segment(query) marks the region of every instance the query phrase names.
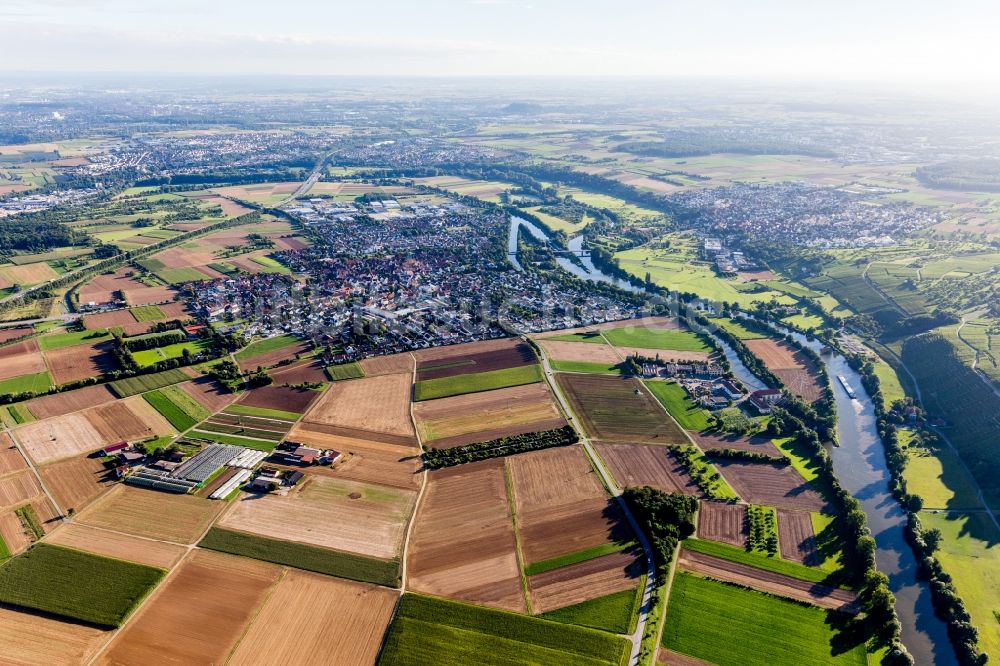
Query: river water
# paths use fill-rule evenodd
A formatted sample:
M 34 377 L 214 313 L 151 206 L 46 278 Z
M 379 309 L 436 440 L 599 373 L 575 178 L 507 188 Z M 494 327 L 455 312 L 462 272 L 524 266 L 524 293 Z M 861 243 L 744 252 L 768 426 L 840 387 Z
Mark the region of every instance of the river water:
M 944 623 L 934 614 L 929 586 L 917 578 L 918 566 L 912 550 L 904 537 L 906 515 L 889 490 L 890 473 L 885 460 L 884 448 L 878 434 L 874 406 L 861 381 L 861 376 L 850 367 L 841 354 L 821 354 L 834 390 L 838 419 L 837 429 L 839 445 L 830 447 L 829 451 L 838 480 L 862 505 L 877 545 L 876 558 L 878 569 L 887 575 L 896 598 L 896 608 L 902 627 L 902 641 L 920 666 L 954 666 L 957 662 Z M 729 345 L 715 337 L 730 363 L 733 374 L 753 391 L 767 386 L 749 371 Z M 625 288 L 621 282 L 597 270 L 587 257 L 581 257 L 585 269 L 566 258 L 559 257 L 560 266 L 583 279 L 603 281 Z M 516 258 L 518 228 L 523 225 L 538 239 L 547 239 L 545 232 L 525 219 L 512 216 L 508 249 L 512 264 L 519 270 L 523 270 Z M 823 345 L 795 332 L 784 330 L 800 342 L 821 353 Z M 856 393 L 856 399 L 851 399 L 836 379 L 843 375 Z M 578 253 L 582 248 L 582 235 L 569 241 L 569 249 Z M 640 291 L 628 284 L 628 291 Z

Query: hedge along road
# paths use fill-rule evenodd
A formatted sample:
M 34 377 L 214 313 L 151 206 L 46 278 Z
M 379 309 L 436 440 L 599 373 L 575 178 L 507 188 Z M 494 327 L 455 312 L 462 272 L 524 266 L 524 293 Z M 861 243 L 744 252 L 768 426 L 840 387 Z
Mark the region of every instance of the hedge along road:
M 622 491 L 593 448 L 589 439 L 580 427 L 575 426 L 582 445 L 592 465 L 601 477 L 604 484 L 614 497 L 637 537 L 646 557 L 646 580 L 635 633 L 628 637 L 632 644 L 632 648 L 629 663 L 634 665 L 639 664 L 641 644 L 651 606 L 652 596 L 655 586 L 655 573 L 651 546 L 622 497 Z M 539 348 L 545 378 L 570 422 L 579 422 L 555 379 L 547 354 Z M 669 597 L 670 578 L 663 593 Z

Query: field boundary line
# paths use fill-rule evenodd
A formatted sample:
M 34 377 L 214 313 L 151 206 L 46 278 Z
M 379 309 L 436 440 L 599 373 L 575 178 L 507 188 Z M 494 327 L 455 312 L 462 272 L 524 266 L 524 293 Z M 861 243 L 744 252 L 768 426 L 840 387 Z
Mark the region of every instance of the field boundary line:
M 525 571 L 525 563 L 522 551 L 517 517 L 515 492 L 506 459 L 503 459 L 503 470 L 505 485 L 505 496 L 510 513 L 513 532 L 515 539 L 515 556 L 517 563 L 522 592 L 528 614 L 533 616 L 533 610 L 527 578 Z
M 428 482 L 428 470 L 421 468 L 419 472 L 421 476 L 421 486 L 418 492 L 411 515 L 408 520 L 402 546 L 400 570 L 400 591 L 401 595 L 406 593 L 406 589 L 408 570 L 408 562 L 409 546 L 417 516 Z M 416 383 L 417 365 L 416 358 L 412 352 L 408 352 L 413 364 L 411 378 L 411 388 L 409 400 L 409 412 L 417 443 L 418 455 L 422 457 L 423 447 L 413 410 L 412 387 Z
M 18 440 L 9 425 L 5 425 L 4 430 L 28 465 L 38 482 L 44 494 L 54 509 L 59 519 L 63 522 L 67 522 L 67 517 L 62 509 L 56 501 L 53 495 L 45 483 L 34 462 L 24 449 L 22 444 Z
M 282 567 L 280 574 L 275 581 L 269 588 L 267 593 L 244 625 L 239 636 L 222 662 L 224 664 L 228 663 L 237 649 L 258 619 L 264 608 L 268 603 L 276 592 L 278 588 L 288 574 L 290 569 L 288 566 L 278 565 Z

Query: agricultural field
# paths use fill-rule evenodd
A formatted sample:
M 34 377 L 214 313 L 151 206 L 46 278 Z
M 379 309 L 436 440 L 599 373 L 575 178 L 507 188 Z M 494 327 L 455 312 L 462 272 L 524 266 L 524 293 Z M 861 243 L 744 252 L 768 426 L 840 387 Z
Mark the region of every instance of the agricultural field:
M 259 609 L 226 663 L 232 666 L 252 666 L 260 663 L 260 655 L 279 654 L 290 663 L 306 666 L 320 666 L 333 663 L 346 666 L 365 666 L 374 663 L 397 602 L 398 593 L 379 587 L 340 580 L 314 574 L 290 570 L 285 573 Z
M 309 476 L 298 486 L 290 490 L 285 497 L 274 494 L 242 496 L 219 522 L 218 527 L 245 532 L 383 559 L 394 559 L 400 554 L 404 531 L 417 498 L 414 492 L 322 476 Z M 288 520 L 291 515 L 298 516 L 295 521 Z
M 209 417 L 211 413 L 177 385 L 173 385 L 158 390 L 143 394 L 143 399 L 147 402 L 163 416 L 175 430 L 182 432 L 188 429 L 200 421 Z
M 298 354 L 307 353 L 309 346 L 292 335 L 281 335 L 254 342 L 234 354 L 234 355 L 242 370 L 253 370 L 259 367 L 270 367 L 283 360 L 294 358 Z
M 409 548 L 408 587 L 415 591 L 520 612 L 526 611 L 521 581 L 511 509 L 508 501 L 503 460 L 496 459 L 428 472 L 428 484 L 414 521 Z
M 105 557 L 133 562 L 156 568 L 169 570 L 183 558 L 187 551 L 183 546 L 152 540 L 133 537 L 105 530 L 101 530 L 78 524 L 66 524 L 46 538 L 46 543 L 88 552 Z
M 559 374 L 555 378 L 587 433 L 594 439 L 608 441 L 623 441 L 662 445 L 684 443 L 688 441 L 682 430 L 644 388 L 638 380 L 599 375 Z
M 599 364 L 605 366 L 616 366 L 623 360 L 614 349 L 599 339 L 596 344 L 591 342 L 564 341 L 552 338 L 538 340 L 539 344 L 553 363 L 563 362 L 572 363 Z
M 165 419 L 147 402 L 138 395 L 107 404 L 92 408 L 82 413 L 104 440 L 108 444 L 123 441 L 135 441 L 175 433 L 170 423 Z
M 602 332 L 603 337 L 612 345 L 619 348 L 630 348 L 662 350 L 662 356 L 670 356 L 670 352 L 697 352 L 708 354 L 714 350 L 699 335 L 690 331 L 671 328 L 628 327 L 607 329 Z
M 566 425 L 545 383 L 534 383 L 526 385 L 414 403 L 413 412 L 421 442 L 437 448 L 446 448 L 495 439 L 503 436 L 547 430 Z
M 810 566 L 815 566 L 819 564 L 819 556 L 810 513 L 806 512 L 779 510 L 777 514 L 777 523 L 781 558 Z
M 115 395 L 122 398 L 157 389 L 189 380 L 191 377 L 182 369 L 176 368 L 157 373 L 139 375 L 111 382 L 107 385 Z
M 459 375 L 485 372 L 532 365 L 537 361 L 535 354 L 530 345 L 513 338 L 502 338 L 493 340 L 419 350 L 413 354 L 417 364 L 416 375 L 417 381 L 430 380 Z
M 110 443 L 103 438 L 83 412 L 77 412 L 66 415 L 33 422 L 19 427 L 15 432 L 15 436 L 35 462 L 40 464 L 95 451 Z
M 764 363 L 766 367 L 782 381 L 790 392 L 808 402 L 814 402 L 822 397 L 823 389 L 820 378 L 821 372 L 810 359 L 786 342 L 766 339 L 745 340 L 745 344 L 752 353 Z
M 118 368 L 117 362 L 112 352 L 113 342 L 101 342 L 92 344 L 83 344 L 58 348 L 45 352 L 45 360 L 49 367 L 53 382 L 58 385 L 102 375 Z
M 28 401 L 23 405 L 33 416 L 39 420 L 63 415 L 112 402 L 117 398 L 105 385 L 97 385 L 37 398 Z
M 96 653 L 107 638 L 109 631 L 77 622 L 66 621 L 33 613 L 19 611 L 12 608 L 0 607 L 0 642 L 4 647 L 3 657 L 8 663 L 27 666 L 48 666 L 56 664 L 84 664 Z
M 722 666 L 752 665 L 769 666 L 782 663 L 849 664 L 864 666 L 868 663 L 864 645 L 855 645 L 844 651 L 832 626 L 832 612 L 806 606 L 758 592 L 707 579 L 682 571 L 675 575 L 668 606 L 662 643 L 665 648 Z
M 529 576 L 528 585 L 532 609 L 537 613 L 545 613 L 628 590 L 635 590 L 645 572 L 645 559 L 630 550 L 599 557 Z
M 409 353 L 402 353 L 383 356 L 376 356 L 363 359 L 358 363 L 365 376 L 370 377 L 374 376 L 413 373 L 415 366 L 415 361 L 413 355 Z
M 449 191 L 459 195 L 473 197 L 494 203 L 500 203 L 499 194 L 510 189 L 514 186 L 503 182 L 473 180 L 451 176 L 434 176 L 436 177 L 418 178 L 414 179 L 414 183 Z
M 699 506 L 697 533 L 698 538 L 705 539 L 727 544 L 741 548 L 746 548 L 748 539 L 747 510 L 747 505 L 702 501 Z
M 639 586 L 633 590 L 626 590 L 551 611 L 540 615 L 543 619 L 606 631 L 618 634 L 627 634 L 634 630 L 641 601 L 642 582 Z
M 0 380 L 9 380 L 29 375 L 33 375 L 46 372 L 47 370 L 44 360 L 39 350 L 39 345 L 37 339 L 31 339 L 20 342 L 16 342 L 6 346 L 0 347 Z
M 783 465 L 722 459 L 713 461 L 719 472 L 740 497 L 752 504 L 768 506 L 796 511 L 823 511 L 827 505 L 821 494 L 809 485 L 792 465 Z
M 333 435 L 320 431 L 313 430 L 309 423 L 299 423 L 288 435 L 288 439 L 319 448 L 330 448 L 342 452 L 342 458 L 331 468 L 322 467 L 311 470 L 314 475 L 326 475 L 363 482 L 369 482 L 404 489 L 419 488 L 421 481 L 419 473 L 422 463 L 417 455 L 418 449 L 412 445 L 403 446 L 372 440 Z
M 515 663 L 529 663 L 541 666 L 561 666 L 570 663 L 581 666 L 616 666 L 622 663 L 628 652 L 629 645 L 625 639 L 602 632 L 457 602 L 407 593 L 402 599 L 396 616 L 389 630 L 378 665 L 383 666 L 418 663 L 480 663 L 492 666 Z
M 124 630 L 120 632 L 94 663 L 107 666 L 136 665 L 157 662 L 192 663 L 222 663 L 240 638 L 254 615 L 280 577 L 281 568 L 274 565 L 197 549 L 185 560 L 157 594 L 146 604 Z
M 27 552 L 13 559 L 0 568 L 0 601 L 14 605 L 103 626 L 115 627 L 121 624 L 164 575 L 162 570 L 46 544 L 39 544 Z
M 113 489 L 91 504 L 76 516 L 74 521 L 90 527 L 109 529 L 140 537 L 163 540 L 181 544 L 191 544 L 198 540 L 224 508 L 223 503 L 186 495 L 178 495 L 121 485 L 117 485 Z M 169 521 L 163 520 L 163 516 L 171 516 Z
M 684 468 L 677 456 L 667 448 L 640 444 L 600 443 L 595 444 L 598 454 L 608 467 L 620 487 L 640 486 L 650 486 L 666 492 L 679 492 L 700 498 L 703 494 L 696 482 Z
M 410 401 L 412 377 L 409 373 L 368 377 L 345 382 L 335 382 L 322 396 L 304 418 L 306 422 L 330 427 L 333 434 L 372 439 L 405 445 L 415 444 L 415 431 L 410 415 Z
M 320 396 L 319 392 L 307 389 L 282 387 L 272 385 L 249 390 L 240 396 L 232 408 L 238 407 L 253 410 L 259 409 L 270 410 L 298 415 L 306 412 L 312 403 Z
M 419 380 L 413 386 L 413 401 L 421 401 L 524 385 L 543 381 L 541 365 L 534 364 L 489 371 Z
M 177 384 L 176 386 L 211 414 L 226 407 L 235 400 L 237 396 L 229 391 L 220 383 L 210 377 L 203 377 Z
M 507 467 L 517 520 L 520 549 L 525 566 L 611 543 L 630 543 L 633 538 L 616 505 L 610 498 L 581 447 L 569 446 L 525 453 L 507 458 Z
M 79 511 L 95 498 L 110 488 L 116 480 L 112 470 L 107 469 L 99 458 L 93 458 L 87 455 L 83 455 L 40 466 L 38 470 L 46 486 L 55 500 L 64 511 Z

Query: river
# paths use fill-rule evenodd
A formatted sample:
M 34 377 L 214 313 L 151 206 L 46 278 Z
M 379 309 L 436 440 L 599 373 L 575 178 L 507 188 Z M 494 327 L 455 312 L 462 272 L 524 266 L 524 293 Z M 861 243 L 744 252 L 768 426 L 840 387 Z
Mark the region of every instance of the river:
M 917 578 L 917 562 L 911 548 L 904 538 L 906 515 L 889 490 L 890 473 L 885 460 L 883 444 L 878 436 L 874 406 L 861 381 L 861 376 L 850 367 L 841 354 L 821 354 L 835 394 L 838 417 L 837 429 L 839 445 L 828 448 L 840 484 L 861 502 L 877 545 L 876 558 L 878 569 L 889 577 L 890 587 L 896 597 L 896 608 L 902 627 L 902 641 L 920 666 L 950 666 L 958 664 L 944 623 L 934 614 L 929 586 Z M 746 368 L 732 348 L 719 338 L 715 338 L 729 360 L 734 375 L 752 389 L 765 388 L 764 384 Z M 546 233 L 526 220 L 512 216 L 508 250 L 515 268 L 523 270 L 516 258 L 518 225 L 525 225 L 537 238 L 546 239 Z M 559 258 L 560 266 L 583 279 L 600 280 L 620 286 L 620 282 L 596 269 L 585 271 L 568 259 Z M 785 331 L 819 353 L 824 345 L 791 331 Z M 844 376 L 856 393 L 857 399 L 851 399 L 837 381 L 837 376 Z M 570 249 L 581 250 L 583 240 L 581 236 L 569 241 Z M 639 291 L 628 284 L 629 291 Z M 591 261 L 582 257 L 585 266 Z

